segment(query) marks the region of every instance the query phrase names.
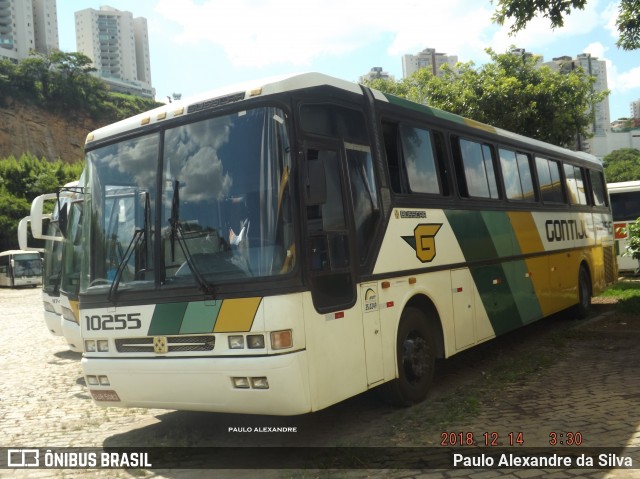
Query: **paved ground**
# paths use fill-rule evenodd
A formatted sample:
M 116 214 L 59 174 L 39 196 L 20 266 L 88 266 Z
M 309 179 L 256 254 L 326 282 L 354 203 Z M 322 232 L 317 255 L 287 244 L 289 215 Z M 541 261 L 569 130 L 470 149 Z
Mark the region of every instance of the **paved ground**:
M 606 306 L 600 306 L 590 319 L 580 322 L 554 317 L 462 354 L 440 364 L 433 393 L 427 402 L 408 409 L 394 410 L 381 403 L 374 394 L 364 394 L 312 415 L 285 418 L 134 409 L 97 408 L 90 399 L 80 370 L 80 355 L 67 350 L 63 340 L 49 335 L 42 320 L 40 290 L 0 290 L 0 447 L 20 448 L 87 447 L 139 447 L 282 446 L 286 454 L 293 446 L 335 447 L 357 456 L 359 446 L 377 446 L 382 454 L 392 448 L 402 454 L 412 455 L 417 447 L 429 446 L 439 450 L 444 436 L 449 442 L 460 433 L 478 443 L 495 439 L 511 451 L 523 450 L 516 440 L 521 439 L 525 447 L 548 447 L 551 433 L 558 433 L 557 439 L 566 443 L 568 433 L 583 443 L 572 450 L 590 452 L 591 447 L 616 447 L 615 457 L 631 457 L 636 469 L 606 467 L 599 469 L 551 469 L 545 468 L 487 469 L 482 467 L 436 470 L 418 466 L 411 469 L 386 469 L 403 461 L 386 461 L 384 454 L 371 463 L 383 469 L 327 470 L 211 470 L 206 477 L 262 477 L 433 478 L 468 477 L 473 479 L 504 478 L 640 478 L 640 373 L 638 349 L 640 323 L 610 315 Z M 194 478 L 204 475 L 199 470 L 160 470 L 139 468 L 128 470 L 0 470 L 0 477 L 49 478 L 111 477 Z M 522 379 L 493 383 L 503 365 L 527 360 L 543 352 L 558 352 L 549 365 L 536 366 Z M 257 427 L 296 427 L 297 433 L 251 433 L 239 431 Z M 490 450 L 471 446 L 459 451 L 470 459 Z M 439 420 L 446 414 L 448 426 L 444 431 Z M 511 432 L 515 446 L 508 446 Z

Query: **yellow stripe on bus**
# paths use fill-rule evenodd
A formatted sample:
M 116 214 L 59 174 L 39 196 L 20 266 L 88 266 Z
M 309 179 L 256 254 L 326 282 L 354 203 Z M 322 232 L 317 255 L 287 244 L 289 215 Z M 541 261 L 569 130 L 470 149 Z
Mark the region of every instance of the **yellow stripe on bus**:
M 79 309 L 79 301 L 77 300 L 69 300 L 70 305 L 71 309 L 74 314 L 76 321 L 79 321 L 80 316 Z
M 531 212 L 509 212 L 508 215 L 510 219 L 514 233 L 516 237 L 522 254 L 526 254 L 540 252 L 544 252 L 544 246 L 542 242 Z
M 262 297 L 254 297 L 253 298 L 225 299 L 223 302 L 213 332 L 246 332 L 250 331 L 253 322 L 261 301 Z
M 525 259 L 525 263 L 530 276 L 531 281 L 543 315 L 547 315 L 556 311 L 556 305 L 552 298 L 549 276 L 549 264 L 546 256 Z M 544 247 L 531 212 L 508 212 L 515 236 L 518 242 L 521 254 L 539 253 L 544 252 Z

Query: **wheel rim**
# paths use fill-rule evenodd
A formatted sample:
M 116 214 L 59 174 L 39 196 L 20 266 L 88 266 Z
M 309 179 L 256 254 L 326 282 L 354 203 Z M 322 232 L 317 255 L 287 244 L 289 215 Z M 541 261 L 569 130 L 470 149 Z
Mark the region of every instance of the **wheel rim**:
M 429 347 L 427 341 L 423 338 L 419 336 L 414 332 L 405 339 L 403 346 L 403 355 L 402 362 L 407 380 L 412 383 L 418 382 L 428 374 L 430 368 L 429 359 Z

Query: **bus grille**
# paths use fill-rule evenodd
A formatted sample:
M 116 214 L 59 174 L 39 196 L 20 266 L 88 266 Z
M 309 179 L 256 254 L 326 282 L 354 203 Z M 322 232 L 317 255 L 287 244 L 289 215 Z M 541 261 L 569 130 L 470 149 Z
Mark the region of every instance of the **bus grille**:
M 210 335 L 204 336 L 166 336 L 168 352 L 200 352 L 213 351 L 215 344 L 215 336 Z M 117 351 L 121 353 L 154 353 L 153 337 L 142 337 L 140 338 L 124 338 L 115 340 Z
M 603 247 L 604 257 L 604 265 L 605 283 L 610 284 L 614 283 L 616 279 L 616 274 L 614 248 L 612 247 Z

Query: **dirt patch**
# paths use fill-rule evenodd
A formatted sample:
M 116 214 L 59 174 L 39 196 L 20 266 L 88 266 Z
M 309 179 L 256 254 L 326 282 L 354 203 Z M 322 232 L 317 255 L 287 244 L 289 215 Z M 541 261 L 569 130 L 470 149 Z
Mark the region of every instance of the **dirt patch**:
M 593 298 L 592 305 L 593 309 L 596 315 L 579 327 L 578 330 L 596 332 L 623 334 L 640 334 L 640 314 L 633 314 L 622 312 L 617 312 L 613 306 L 619 302 L 616 298 L 604 297 Z

